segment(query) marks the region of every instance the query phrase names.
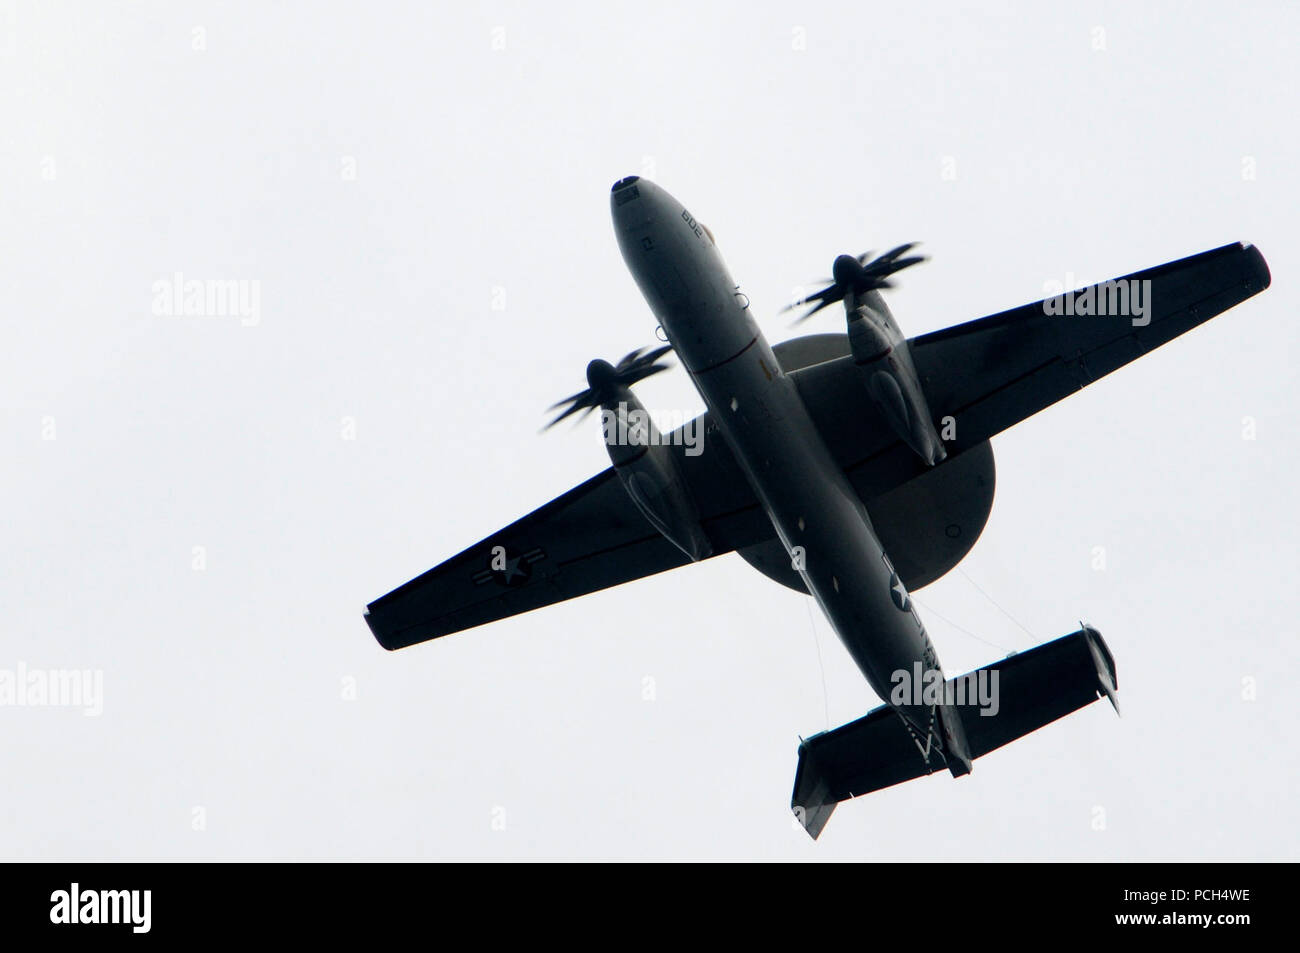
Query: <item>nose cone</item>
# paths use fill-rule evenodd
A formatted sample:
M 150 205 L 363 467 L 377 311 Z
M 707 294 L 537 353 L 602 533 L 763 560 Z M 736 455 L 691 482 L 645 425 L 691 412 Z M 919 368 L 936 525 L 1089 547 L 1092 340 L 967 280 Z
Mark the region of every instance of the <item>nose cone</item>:
M 657 217 L 654 213 L 659 204 L 660 193 L 653 183 L 639 176 L 633 175 L 617 180 L 611 189 L 610 202 L 611 212 L 615 228 L 620 231 L 637 228 L 643 226 Z
M 621 216 L 625 218 L 629 215 L 636 215 L 639 208 L 628 208 L 628 206 L 643 206 L 641 199 L 642 186 L 638 184 L 641 180 L 639 176 L 633 175 L 618 180 L 611 188 L 611 208 L 617 224 Z M 626 208 L 628 215 L 621 214 Z

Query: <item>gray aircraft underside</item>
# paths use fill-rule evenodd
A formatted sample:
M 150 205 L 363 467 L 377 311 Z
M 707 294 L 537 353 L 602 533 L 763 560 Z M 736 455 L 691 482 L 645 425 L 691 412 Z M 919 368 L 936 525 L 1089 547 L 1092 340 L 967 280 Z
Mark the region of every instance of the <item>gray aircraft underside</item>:
M 600 408 L 605 419 L 634 425 L 605 430 L 611 468 L 370 604 L 365 618 L 381 646 L 394 650 L 734 550 L 770 579 L 814 597 L 884 706 L 857 721 L 801 742 L 792 807 L 809 834 L 817 838 L 838 801 L 943 769 L 963 776 L 974 759 L 1104 696 L 1117 704 L 1115 662 L 1099 633 L 1090 626 L 967 675 L 946 679 L 910 593 L 945 575 L 973 548 L 991 512 L 995 480 L 991 437 L 1268 287 L 1270 276 L 1258 249 L 1238 242 L 1080 290 L 1069 300 L 1116 301 L 1116 288 L 1144 288 L 1144 313 L 1060 313 L 1063 298 L 1048 299 L 916 338 L 904 339 L 880 294 L 891 274 L 921 260 L 904 245 L 878 257 L 837 258 L 833 284 L 807 300 L 816 310 L 842 301 L 849 333 L 809 335 L 769 347 L 745 296 L 726 270 L 709 230 L 662 188 L 634 175 L 615 183 L 610 200 L 616 236 L 629 269 L 708 409 L 702 418 L 666 435 L 653 429 L 630 387 L 665 366 L 657 362 L 667 348 L 588 366 L 588 389 L 569 399 L 564 414 Z M 997 686 L 996 705 L 988 704 L 987 685 Z

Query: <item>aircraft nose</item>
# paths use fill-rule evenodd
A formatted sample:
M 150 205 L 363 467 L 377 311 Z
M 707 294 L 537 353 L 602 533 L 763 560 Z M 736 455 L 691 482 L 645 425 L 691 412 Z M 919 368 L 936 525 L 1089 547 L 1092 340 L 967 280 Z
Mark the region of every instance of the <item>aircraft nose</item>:
M 611 207 L 616 220 L 626 220 L 633 217 L 639 217 L 643 210 L 638 206 L 644 206 L 644 202 L 640 200 L 644 185 L 637 185 L 641 181 L 639 176 L 633 175 L 619 179 L 611 188 Z
M 623 231 L 640 228 L 657 217 L 654 213 L 657 202 L 656 190 L 649 181 L 636 175 L 630 175 L 618 180 L 611 188 L 610 207 L 616 230 Z

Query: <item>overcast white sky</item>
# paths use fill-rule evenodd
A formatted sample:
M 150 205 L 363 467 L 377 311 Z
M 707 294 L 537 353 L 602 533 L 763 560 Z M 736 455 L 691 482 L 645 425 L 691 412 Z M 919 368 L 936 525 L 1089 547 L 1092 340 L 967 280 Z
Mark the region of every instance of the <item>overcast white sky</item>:
M 1045 12 L 1036 4 L 579 4 L 563 14 L 525 4 L 16 3 L 0 7 L 1 229 L 0 475 L 5 517 L 0 562 L 0 669 L 102 669 L 104 710 L 0 706 L 0 853 L 11 859 L 213 858 L 1296 859 L 1300 854 L 1295 713 L 1297 646 L 1297 257 L 1297 8 L 1292 4 L 1091 4 L 1088 12 Z M 382 652 L 361 619 L 364 604 L 607 466 L 597 423 L 538 435 L 546 405 L 581 388 L 585 361 L 651 343 L 655 323 L 618 255 L 607 210 L 610 183 L 632 172 L 653 177 L 707 222 L 774 342 L 795 334 L 775 312 L 837 255 L 922 239 L 932 261 L 906 273 L 889 301 L 907 334 L 924 333 L 1042 297 L 1044 282 L 1099 280 L 1241 239 L 1258 243 L 1275 276 L 1271 290 L 995 439 L 999 488 L 988 528 L 961 568 L 916 596 L 950 675 L 1094 623 L 1116 654 L 1124 717 L 1099 703 L 981 760 L 970 778 L 932 777 L 843 805 L 814 845 L 788 813 L 799 737 L 860 716 L 878 703 L 812 604 L 729 556 L 397 653 Z M 259 319 L 155 315 L 152 285 L 175 274 L 260 283 Z M 701 404 L 680 368 L 638 389 L 649 408 L 695 411 Z M 830 309 L 805 328 L 839 331 L 842 317 Z

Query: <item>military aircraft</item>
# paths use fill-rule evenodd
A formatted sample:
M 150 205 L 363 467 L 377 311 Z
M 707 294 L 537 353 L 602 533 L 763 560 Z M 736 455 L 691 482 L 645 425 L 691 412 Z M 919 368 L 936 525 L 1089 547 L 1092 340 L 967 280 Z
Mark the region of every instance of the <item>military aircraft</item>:
M 1239 242 L 922 336 L 904 338 L 881 294 L 896 273 L 922 260 L 908 243 L 880 255 L 839 256 L 826 287 L 803 301 L 815 311 L 842 302 L 848 333 L 805 335 L 771 347 L 706 227 L 669 193 L 641 176 L 616 181 L 609 197 L 618 246 L 670 346 L 588 364 L 586 389 L 557 404 L 558 420 L 600 408 L 612 467 L 368 605 L 366 620 L 383 648 L 397 649 L 732 551 L 770 578 L 815 599 L 883 705 L 856 721 L 800 741 L 792 803 L 796 818 L 815 839 L 840 801 L 945 769 L 955 777 L 970 773 L 973 760 L 1105 696 L 1118 708 L 1115 661 L 1098 631 L 1090 626 L 957 678 L 947 679 L 910 594 L 949 572 L 972 549 L 990 514 L 995 482 L 991 437 L 1268 287 L 1270 274 L 1258 249 Z M 666 367 L 660 360 L 672 349 L 706 404 L 700 450 L 657 430 L 630 387 Z

